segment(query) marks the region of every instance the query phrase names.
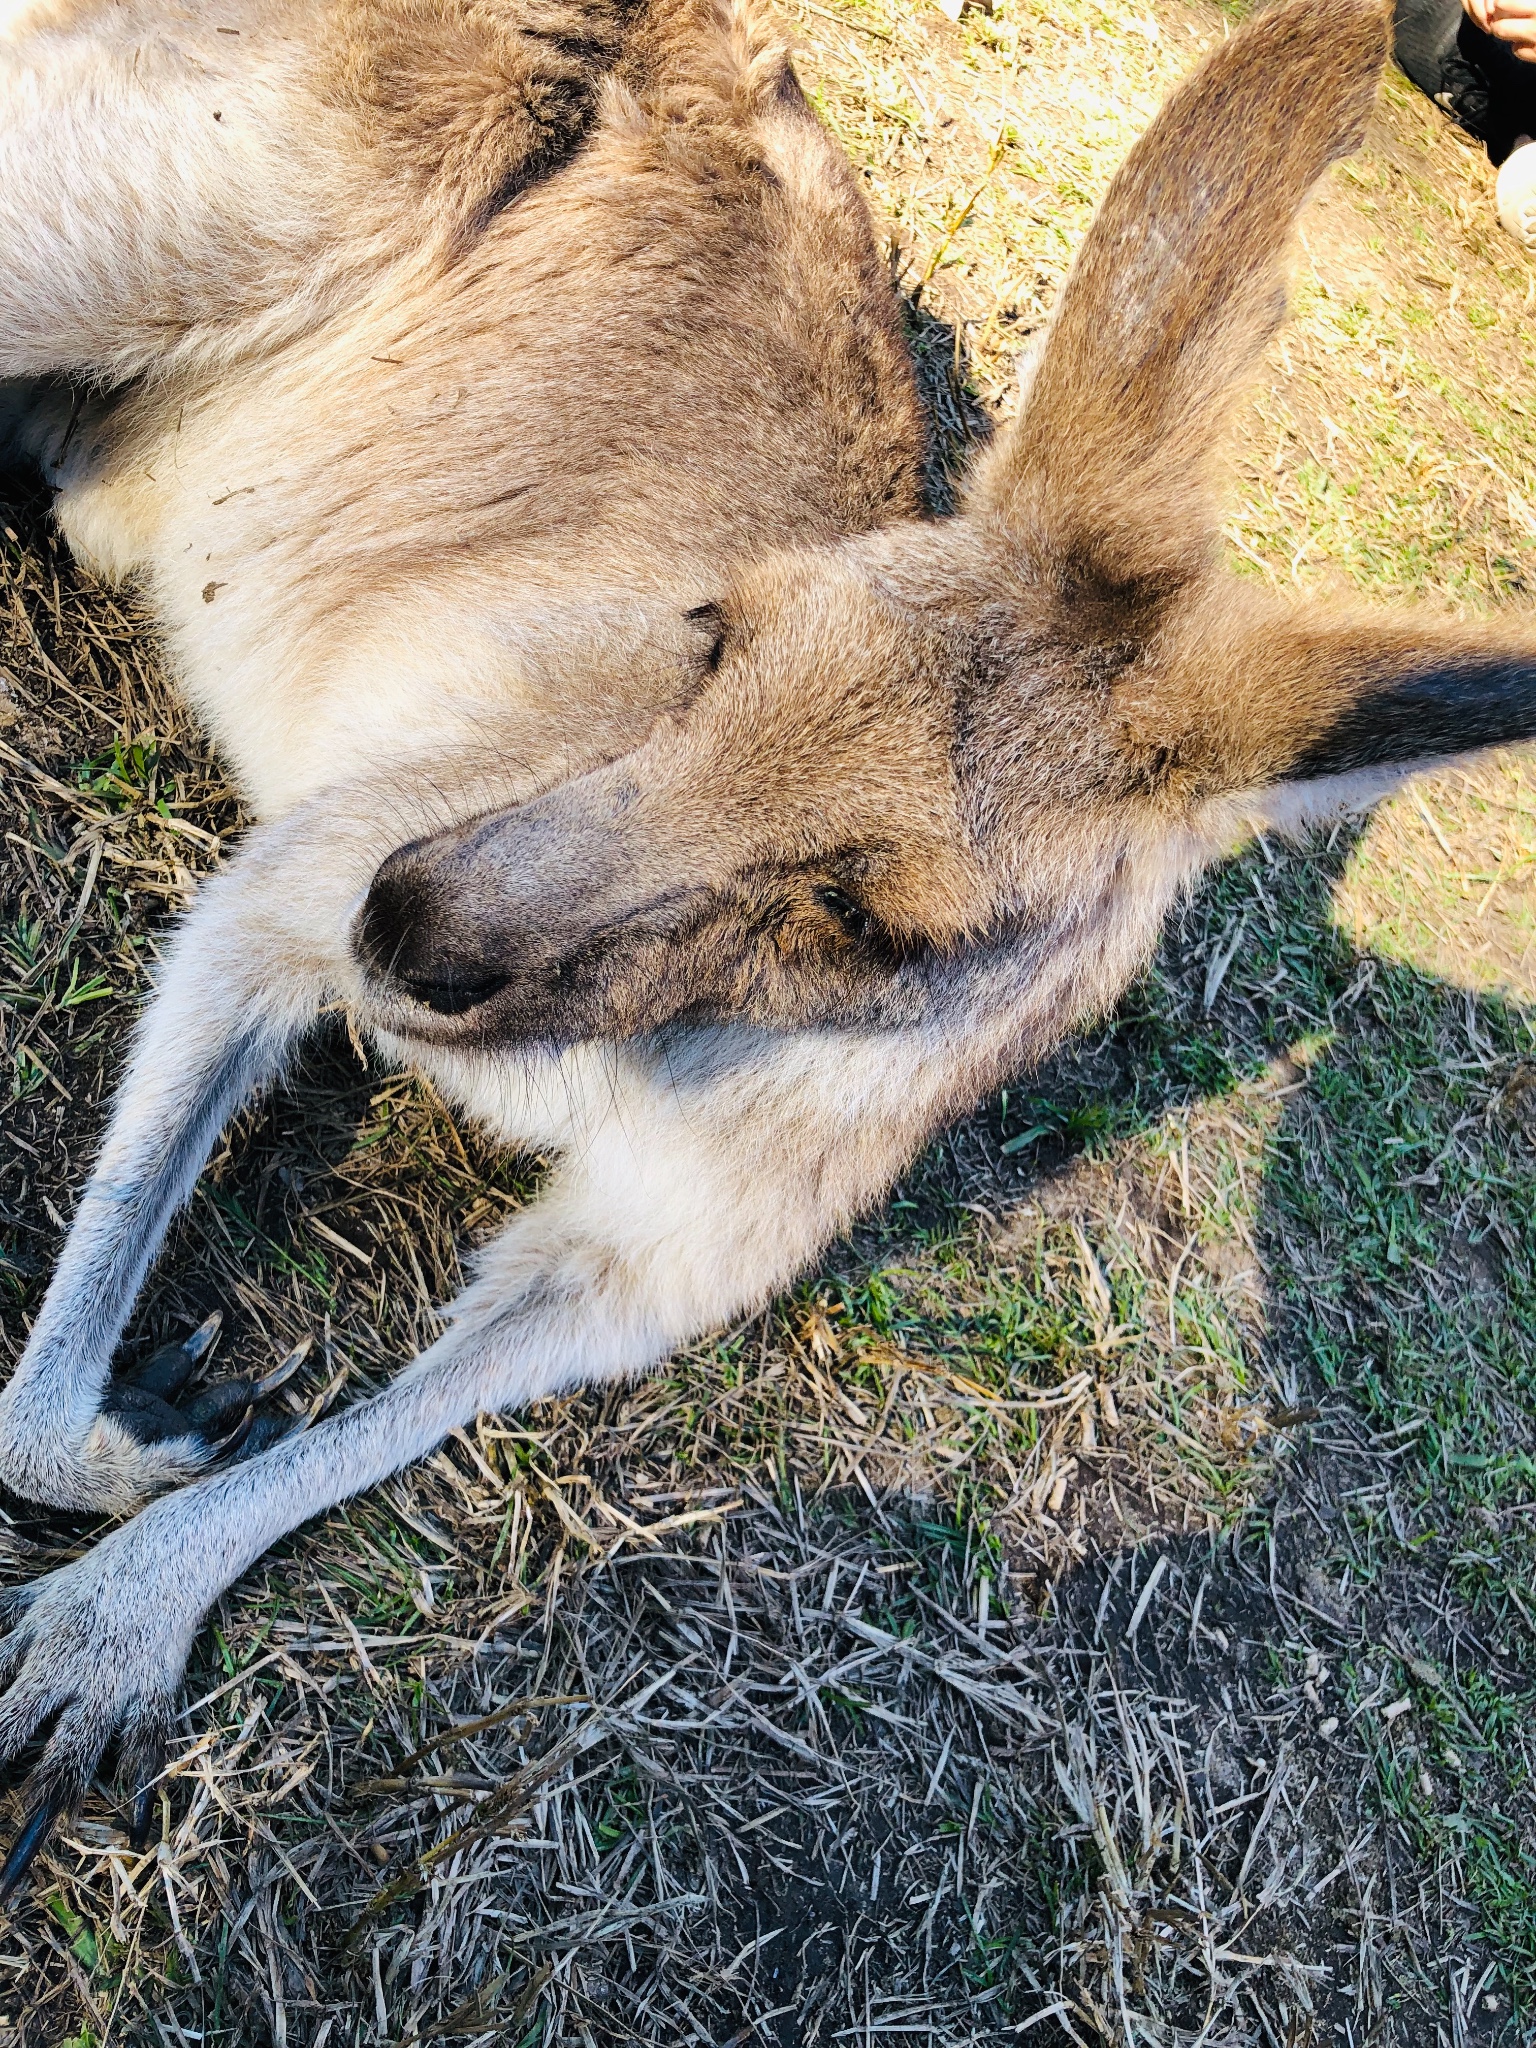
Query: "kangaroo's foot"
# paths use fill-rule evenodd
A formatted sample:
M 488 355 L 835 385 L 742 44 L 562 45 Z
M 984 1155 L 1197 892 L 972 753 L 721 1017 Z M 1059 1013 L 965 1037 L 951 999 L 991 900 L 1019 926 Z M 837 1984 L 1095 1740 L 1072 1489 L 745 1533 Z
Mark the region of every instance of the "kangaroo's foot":
M 293 1426 L 290 1418 L 259 1412 L 260 1404 L 290 1380 L 310 1349 L 306 1339 L 265 1377 L 241 1376 L 185 1390 L 216 1340 L 222 1317 L 216 1312 L 185 1340 L 165 1346 L 138 1369 L 110 1380 L 97 1415 L 79 1445 L 50 1444 L 24 1411 L 7 1414 L 0 1403 L 0 1479 L 21 1495 L 60 1507 L 124 1514 L 155 1494 L 184 1483 L 214 1467 L 263 1450 Z
M 25 1587 L 0 1593 L 0 1628 L 10 1627 L 0 1646 L 0 1770 L 9 1765 L 51 1725 L 51 1733 L 25 1787 L 23 1823 L 0 1872 L 0 1910 L 20 1884 L 58 1818 L 77 1809 L 114 1745 L 135 1847 L 143 1847 L 150 1835 L 155 1790 L 174 1725 L 182 1674 L 204 1599 L 196 1587 L 201 1560 L 173 1539 L 156 1545 L 140 1519 L 119 1529 L 75 1562 Z

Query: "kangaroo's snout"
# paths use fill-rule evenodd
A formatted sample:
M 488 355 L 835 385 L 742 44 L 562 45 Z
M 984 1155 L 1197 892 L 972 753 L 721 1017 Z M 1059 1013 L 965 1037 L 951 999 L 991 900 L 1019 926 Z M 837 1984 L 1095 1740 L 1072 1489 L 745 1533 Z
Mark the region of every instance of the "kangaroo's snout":
M 440 862 L 433 858 L 431 840 L 409 844 L 389 856 L 377 872 L 354 924 L 353 950 L 370 977 L 395 988 L 434 1013 L 458 1017 L 504 989 L 509 977 L 503 969 L 485 960 L 457 929 Z

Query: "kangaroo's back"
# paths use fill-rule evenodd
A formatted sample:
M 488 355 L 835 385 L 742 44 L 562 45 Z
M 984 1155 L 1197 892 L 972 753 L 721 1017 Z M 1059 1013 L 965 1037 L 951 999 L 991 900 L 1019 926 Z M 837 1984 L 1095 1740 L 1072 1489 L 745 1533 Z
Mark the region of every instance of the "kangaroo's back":
M 363 302 L 354 318 L 276 374 L 311 377 L 317 406 L 306 484 L 315 530 L 383 552 L 395 572 L 454 551 L 577 571 L 585 537 L 603 536 L 606 575 L 620 571 L 625 536 L 644 552 L 635 572 L 654 575 L 656 557 L 719 563 L 859 532 L 920 510 L 925 431 L 895 293 L 851 168 L 810 111 L 780 50 L 755 50 L 745 20 L 722 26 L 713 7 L 690 6 L 696 67 L 636 95 L 616 75 L 606 83 L 594 129 L 572 159 L 496 215 L 444 271 Z M 387 521 L 346 518 L 366 471 Z

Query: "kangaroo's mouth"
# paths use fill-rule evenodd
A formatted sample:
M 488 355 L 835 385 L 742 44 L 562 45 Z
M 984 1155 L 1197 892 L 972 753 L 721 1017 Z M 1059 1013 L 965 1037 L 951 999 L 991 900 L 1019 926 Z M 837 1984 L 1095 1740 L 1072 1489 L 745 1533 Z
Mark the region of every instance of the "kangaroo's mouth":
M 450 969 L 433 978 L 412 976 L 396 977 L 394 985 L 413 1003 L 438 1016 L 461 1017 L 487 1003 L 509 985 L 510 976 L 490 972 L 458 971 Z

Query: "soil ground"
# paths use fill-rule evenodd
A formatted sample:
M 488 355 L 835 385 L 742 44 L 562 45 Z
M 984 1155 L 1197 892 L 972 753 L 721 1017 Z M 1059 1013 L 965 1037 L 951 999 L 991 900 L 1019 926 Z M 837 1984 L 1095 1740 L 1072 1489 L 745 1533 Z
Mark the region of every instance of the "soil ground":
M 828 2043 L 1458 2048 L 1536 2040 L 1536 1033 L 1536 788 L 1515 756 L 1422 785 L 1324 842 L 1248 851 L 1189 905 L 1116 1017 L 934 1144 L 888 1204 L 791 1296 L 641 1385 L 484 1422 L 434 1460 L 284 1544 L 225 1600 L 196 1652 L 185 1735 L 148 1857 L 130 1854 L 105 1796 L 62 1836 L 0 1936 L 0 2044 L 394 2044 L 479 2039 L 527 2048 Z M 1360 156 L 1334 174 L 1304 222 L 1295 314 L 1241 423 L 1228 540 L 1243 574 L 1475 610 L 1529 606 L 1536 572 L 1536 275 L 1494 225 L 1488 165 L 1398 79 Z M 57 1249 L 163 923 L 240 824 L 235 800 L 165 684 L 144 619 L 73 570 L 30 501 L 3 515 L 0 1302 L 13 1356 Z M 1169 81 L 1228 26 L 1214 6 L 1007 0 L 959 19 L 900 0 L 803 0 L 791 22 L 817 103 L 863 170 L 902 286 L 936 421 L 935 499 L 1001 413 L 1098 193 Z M 132 1353 L 225 1309 L 221 1368 L 317 1339 L 299 1402 L 347 1401 L 381 1381 L 429 1334 L 467 1246 L 531 1193 L 539 1163 L 492 1158 L 413 1080 L 365 1065 L 340 1033 L 227 1139 L 143 1299 Z M 91 1532 L 10 1504 L 3 1541 L 17 1574 L 59 1562 Z

